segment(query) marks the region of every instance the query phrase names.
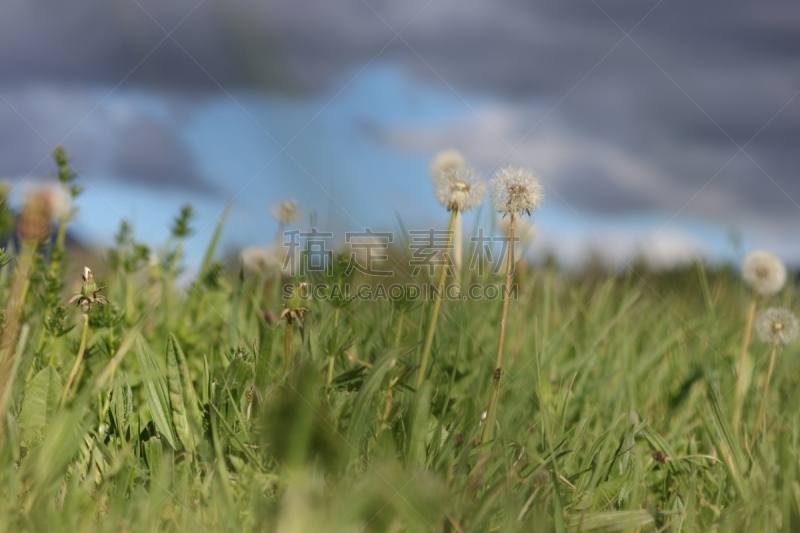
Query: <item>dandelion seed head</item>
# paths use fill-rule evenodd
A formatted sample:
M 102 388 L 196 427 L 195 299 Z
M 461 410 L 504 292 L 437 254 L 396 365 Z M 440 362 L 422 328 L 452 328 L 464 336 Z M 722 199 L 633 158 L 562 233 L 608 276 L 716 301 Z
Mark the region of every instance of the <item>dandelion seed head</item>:
M 60 223 L 64 223 L 67 222 L 72 214 L 72 198 L 68 191 L 62 186 L 57 185 L 48 188 L 51 214 L 54 220 Z
M 461 212 L 467 211 L 475 208 L 481 204 L 485 195 L 485 182 L 475 174 L 474 170 L 467 166 L 462 155 L 455 151 L 450 150 L 438 154 L 431 166 L 431 175 L 436 199 L 450 211 L 455 210 Z
M 754 251 L 747 255 L 742 264 L 742 275 L 744 280 L 747 285 L 760 294 L 765 295 L 772 295 L 780 291 L 786 282 L 787 276 L 786 268 L 781 260 L 771 253 L 764 251 Z
M 430 171 L 431 176 L 434 177 L 441 173 L 446 173 L 457 169 L 466 166 L 466 161 L 463 155 L 459 152 L 455 150 L 444 150 L 437 154 L 431 164 Z
M 241 258 L 243 266 L 248 273 L 258 273 L 266 271 L 271 272 L 277 272 L 281 271 L 284 263 L 283 251 L 281 243 L 275 243 L 267 247 L 252 246 L 244 249 L 241 253 Z
M 761 313 L 756 322 L 756 330 L 761 341 L 767 343 L 778 345 L 785 345 L 790 343 L 797 337 L 800 332 L 800 324 L 797 318 L 791 311 L 781 308 L 769 308 Z
M 272 215 L 279 223 L 284 225 L 289 224 L 298 220 L 300 215 L 298 203 L 294 200 L 285 200 L 273 204 L 270 209 Z
M 472 170 L 466 167 L 462 167 L 446 171 L 442 171 L 432 176 L 433 180 L 436 199 L 450 211 L 455 210 L 461 212 L 469 211 L 479 206 L 483 201 L 486 189 L 483 180 L 476 176 Z
M 530 214 L 538 209 L 543 199 L 543 193 L 542 186 L 537 175 L 524 169 L 512 167 L 505 167 L 498 171 L 491 183 L 492 189 L 492 201 L 497 211 L 504 214 L 516 214 L 520 215 L 524 213 Z

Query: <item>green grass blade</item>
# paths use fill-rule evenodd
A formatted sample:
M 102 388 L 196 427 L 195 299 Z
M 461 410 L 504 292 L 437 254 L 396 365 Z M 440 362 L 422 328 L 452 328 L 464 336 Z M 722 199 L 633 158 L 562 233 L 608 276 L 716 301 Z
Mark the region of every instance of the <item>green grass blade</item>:
M 169 389 L 166 377 L 155 355 L 145 339 L 139 334 L 136 340 L 136 352 L 138 361 L 143 373 L 143 383 L 153 422 L 158 430 L 173 449 L 180 449 L 180 444 L 176 436 L 172 418 Z
M 189 420 L 184 400 L 185 395 L 181 381 L 181 372 L 177 354 L 176 353 L 180 348 L 173 334 L 170 334 L 167 343 L 166 356 L 167 378 L 172 418 L 177 435 L 180 441 L 187 450 L 191 451 L 195 450 L 196 432 Z
M 377 361 L 365 379 L 355 401 L 347 432 L 346 439 L 351 448 L 351 458 L 355 455 L 361 453 L 365 435 L 375 416 L 375 412 L 373 408 L 373 403 L 385 375 L 397 356 L 397 350 L 390 350 Z

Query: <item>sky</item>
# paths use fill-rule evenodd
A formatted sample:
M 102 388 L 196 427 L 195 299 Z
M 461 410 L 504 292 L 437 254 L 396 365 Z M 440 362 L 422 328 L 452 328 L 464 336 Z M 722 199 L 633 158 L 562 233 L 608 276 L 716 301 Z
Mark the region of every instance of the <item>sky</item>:
M 524 0 L 269 0 L 72 0 L 6 0 L 0 4 L 0 176 L 9 177 L 18 196 L 53 173 L 52 148 L 63 143 L 84 188 L 73 227 L 78 236 L 94 244 L 107 245 L 123 218 L 132 222 L 140 240 L 157 249 L 182 203 L 191 202 L 197 211 L 196 232 L 187 247 L 189 261 L 198 261 L 227 202 L 233 202 L 222 246 L 268 245 L 278 230 L 268 206 L 283 199 L 294 199 L 321 230 L 393 229 L 400 218 L 407 228 L 445 227 L 448 215 L 434 200 L 427 168 L 439 150 L 456 148 L 488 179 L 503 165 L 523 166 L 540 174 L 547 199 L 532 220 L 538 232 L 531 256 L 553 253 L 566 265 L 598 256 L 618 266 L 637 258 L 666 267 L 703 257 L 711 261 L 738 261 L 742 251 L 765 248 L 800 267 L 800 241 L 796 236 L 800 214 L 800 60 L 800 4 L 791 1 L 587 0 L 536 3 Z M 465 228 L 492 223 L 489 205 L 465 218 Z

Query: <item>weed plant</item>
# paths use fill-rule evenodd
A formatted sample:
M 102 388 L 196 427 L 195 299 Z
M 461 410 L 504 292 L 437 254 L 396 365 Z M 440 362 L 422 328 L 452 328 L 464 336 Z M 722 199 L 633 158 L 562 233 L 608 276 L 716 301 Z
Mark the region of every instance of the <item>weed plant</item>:
M 292 309 L 282 298 L 282 285 L 319 282 L 314 276 L 290 280 L 277 271 L 243 272 L 237 264 L 228 270 L 214 259 L 224 215 L 190 284 L 179 285 L 185 241 L 192 230 L 192 211 L 185 207 L 177 217 L 169 241 L 153 253 L 138 240 L 134 228 L 123 224 L 105 265 L 91 265 L 108 301 L 67 308 L 68 288 L 78 288 L 83 265 L 70 269 L 59 226 L 51 226 L 52 235 L 5 250 L 2 271 L 3 339 L 8 339 L 8 381 L 0 384 L 4 402 L 0 456 L 0 531 L 101 531 L 428 532 L 604 531 L 719 532 L 800 531 L 800 360 L 796 341 L 776 352 L 769 344 L 752 343 L 744 363 L 740 362 L 750 293 L 731 267 L 707 272 L 701 265 L 659 274 L 635 265 L 618 274 L 569 275 L 553 267 L 518 266 L 512 279 L 520 288 L 506 323 L 504 363 L 491 432 L 483 432 L 495 361 L 503 301 L 442 299 L 424 382 L 415 386 L 431 302 L 306 300 Z M 785 308 L 799 309 L 792 283 L 769 300 Z M 2 212 L 0 234 L 11 234 L 13 218 Z M 68 187 L 70 172 L 62 151 L 57 162 Z M 375 283 L 355 272 L 346 281 Z M 343 283 L 345 274 L 335 270 L 333 283 Z M 775 367 L 765 387 L 771 353 Z M 425 275 L 407 281 L 431 283 Z M 489 280 L 501 285 L 504 272 Z M 737 380 L 738 365 L 747 372 Z

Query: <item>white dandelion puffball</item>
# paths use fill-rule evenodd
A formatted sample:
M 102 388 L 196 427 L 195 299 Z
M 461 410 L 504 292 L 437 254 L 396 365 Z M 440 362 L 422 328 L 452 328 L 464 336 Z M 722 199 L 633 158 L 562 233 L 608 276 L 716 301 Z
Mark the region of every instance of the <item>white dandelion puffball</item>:
M 292 223 L 299 219 L 300 213 L 298 203 L 294 200 L 287 200 L 279 202 L 272 205 L 270 209 L 272 215 L 279 223 L 284 225 Z
M 754 251 L 747 255 L 742 264 L 742 275 L 744 280 L 747 285 L 760 294 L 765 295 L 772 295 L 780 291 L 786 282 L 787 276 L 786 268 L 781 260 L 771 253 L 764 251 Z
M 491 183 L 492 189 L 492 201 L 498 212 L 505 214 L 521 214 L 525 213 L 529 214 L 538 209 L 543 199 L 543 189 L 537 175 L 524 169 L 512 167 L 504 167 L 498 171 Z
M 460 167 L 446 172 L 442 171 L 432 177 L 436 199 L 450 211 L 464 212 L 478 207 L 483 201 L 486 189 L 483 180 L 476 176 L 472 170 L 466 167 Z
M 430 171 L 431 176 L 433 177 L 442 172 L 448 172 L 466 166 L 466 161 L 463 155 L 459 152 L 455 150 L 446 150 L 438 153 L 435 157 L 431 164 Z
M 71 196 L 67 190 L 62 186 L 54 186 L 49 189 L 50 193 L 50 202 L 51 212 L 53 219 L 61 223 L 67 222 L 72 214 L 72 201 Z
M 756 330 L 761 341 L 772 344 L 785 345 L 790 343 L 797 337 L 800 330 L 800 324 L 797 318 L 791 311 L 781 308 L 769 308 L 761 313 L 758 318 L 756 324 Z
M 438 155 L 431 166 L 431 175 L 436 199 L 450 211 L 464 212 L 475 208 L 482 203 L 485 195 L 485 185 L 482 179 L 478 177 L 472 169 L 465 164 L 463 156 L 456 151 L 446 151 Z
M 284 261 L 283 252 L 281 243 L 276 243 L 267 247 L 252 246 L 244 249 L 241 253 L 241 259 L 245 269 L 250 273 L 258 273 L 264 271 L 277 272 L 282 270 Z

